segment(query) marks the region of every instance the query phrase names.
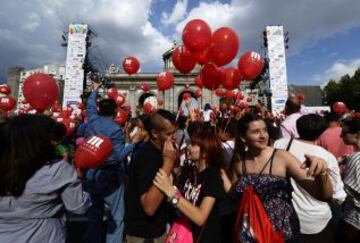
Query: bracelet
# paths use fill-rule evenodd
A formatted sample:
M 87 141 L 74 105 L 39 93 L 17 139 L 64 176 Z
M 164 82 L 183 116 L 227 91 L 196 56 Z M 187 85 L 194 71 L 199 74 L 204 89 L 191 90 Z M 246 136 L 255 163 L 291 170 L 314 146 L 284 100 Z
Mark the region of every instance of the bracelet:
M 175 207 L 177 207 L 178 204 L 180 199 L 182 198 L 182 194 L 181 193 L 177 188 L 175 185 L 174 188 L 176 191 L 175 195 L 172 197 L 170 199 L 171 204 Z
M 175 193 L 172 197 L 168 197 L 167 200 L 167 202 L 171 202 L 172 198 L 174 198 L 178 192 L 179 191 L 177 187 L 175 185 L 171 186 L 175 189 Z

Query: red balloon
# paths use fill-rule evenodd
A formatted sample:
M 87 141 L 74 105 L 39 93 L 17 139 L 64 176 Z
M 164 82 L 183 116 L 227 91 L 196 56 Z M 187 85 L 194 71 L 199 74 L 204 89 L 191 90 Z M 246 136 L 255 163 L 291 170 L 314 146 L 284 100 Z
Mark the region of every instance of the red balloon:
M 139 69 L 140 65 L 140 64 L 137 58 L 132 56 L 129 56 L 124 59 L 122 64 L 125 72 L 130 75 L 133 74 L 137 73 Z
M 108 98 L 113 99 L 115 99 L 118 95 L 118 90 L 115 88 L 111 88 L 107 90 L 107 92 Z
M 160 99 L 158 99 L 158 105 L 161 106 L 164 104 L 164 100 Z
M 336 113 L 341 115 L 347 112 L 348 110 L 346 106 L 343 102 L 335 102 L 332 106 L 332 110 Z
M 194 19 L 187 23 L 183 30 L 182 35 L 182 39 L 185 46 L 192 52 L 196 52 L 204 50 L 210 44 L 211 40 L 211 30 L 209 25 L 204 21 L 200 19 Z
M 0 93 L 7 95 L 9 95 L 11 92 L 11 88 L 7 85 L 1 85 L 0 88 Z
M 119 108 L 117 111 L 117 116 L 116 114 L 115 122 L 119 124 L 120 126 L 124 126 L 126 122 L 128 119 L 128 112 L 124 111 L 123 109 Z
M 253 102 L 252 101 L 252 98 L 251 97 L 247 97 L 246 101 L 249 103 Z
M 24 95 L 26 99 L 33 108 L 40 112 L 45 110 L 51 106 L 54 102 L 58 96 L 58 87 L 55 79 L 47 74 L 38 73 L 30 76 L 24 81 L 23 90 Z
M 298 95 L 297 93 L 297 96 L 300 102 L 304 101 L 305 97 L 303 93 L 299 93 Z
M 248 106 L 248 104 L 243 102 L 242 101 L 239 105 L 239 108 L 242 109 L 242 110 L 247 108 Z
M 159 74 L 157 78 L 157 83 L 158 89 L 161 91 L 165 91 L 163 90 L 169 89 L 173 86 L 174 82 L 174 77 L 172 73 L 168 71 L 164 71 Z
M 240 74 L 244 79 L 248 80 L 252 80 L 256 78 L 256 77 L 260 75 L 264 67 L 264 61 L 260 54 L 256 52 L 252 52 L 248 51 L 241 56 L 238 62 L 238 67 Z
M 205 50 L 194 53 L 195 59 L 198 64 L 203 65 L 209 62 L 211 59 L 209 51 L 209 48 L 206 48 Z
M 236 56 L 239 49 L 239 39 L 235 31 L 234 32 L 231 28 L 225 27 L 223 27 L 218 29 L 213 33 L 212 37 L 212 41 L 210 47 L 210 55 L 212 59 L 212 60 L 216 65 L 221 66 L 225 65 L 231 62 L 235 57 Z
M 182 97 L 184 101 L 185 100 L 191 99 L 191 94 L 186 92 L 187 93 L 184 93 Z
M 76 126 L 76 121 L 70 118 L 63 118 L 62 123 L 65 125 L 66 129 L 66 136 L 68 136 L 72 134 L 75 130 Z
M 202 78 L 201 75 L 197 75 L 199 76 L 196 76 L 195 80 L 195 84 L 200 88 L 204 87 L 203 86 Z
M 242 92 L 238 92 L 236 95 L 235 99 L 238 100 L 242 100 L 244 98 L 244 94 Z
M 79 146 L 76 150 L 74 159 L 76 167 L 83 169 L 90 168 L 94 168 L 99 166 L 103 164 L 104 160 L 111 154 L 112 150 L 112 145 L 111 141 L 108 137 L 101 135 L 96 135 L 91 137 L 86 140 L 81 144 Z
M 140 86 L 140 87 L 145 93 L 149 91 L 149 84 L 145 83 L 142 83 Z
M 234 105 L 230 105 L 229 108 L 230 111 L 233 112 L 235 111 L 235 106 Z
M 115 99 L 115 101 L 117 105 L 117 106 L 121 106 L 125 103 L 125 99 L 122 95 L 118 95 Z
M 66 110 L 71 116 L 72 111 L 73 113 L 73 108 L 69 105 L 68 105 L 63 109 Z
M 234 92 L 233 94 L 232 90 L 227 90 L 225 94 L 226 99 L 233 99 L 234 97 Z
M 226 90 L 223 88 L 217 88 L 215 91 L 215 95 L 219 97 L 223 97 L 226 93 Z
M 197 98 L 202 96 L 202 92 L 201 89 L 196 89 L 195 91 L 195 95 Z
M 222 79 L 222 73 L 220 69 L 214 64 L 213 63 L 209 63 L 204 65 L 201 71 L 201 76 L 204 87 L 211 90 L 214 90 L 219 87 L 221 79 Z
M 180 46 L 176 48 L 172 54 L 172 61 L 177 70 L 182 73 L 185 74 L 189 73 L 195 66 L 196 62 L 194 57 L 192 53 L 184 46 Z
M 15 107 L 16 103 L 16 100 L 10 96 L 6 95 L 8 96 L 0 97 L 0 109 L 6 112 L 10 111 L 11 110 Z
M 61 106 L 61 105 L 57 103 L 57 105 L 55 102 L 51 109 L 52 112 L 61 112 L 62 107 Z
M 240 84 L 241 77 L 239 72 L 236 68 L 230 67 L 224 69 L 224 73 L 223 78 L 221 83 L 223 87 L 229 90 L 231 90 L 237 88 Z
M 26 104 L 28 104 L 27 100 L 25 99 L 20 102 L 25 105 Z
M 85 109 L 85 105 L 81 102 L 77 102 L 76 107 L 77 105 L 77 108 L 81 110 Z
M 144 111 L 146 113 L 151 113 L 155 111 L 154 107 L 149 103 L 148 102 L 143 105 Z
M 60 116 L 58 117 L 65 118 L 69 118 L 71 114 L 68 110 L 65 109 L 60 112 Z

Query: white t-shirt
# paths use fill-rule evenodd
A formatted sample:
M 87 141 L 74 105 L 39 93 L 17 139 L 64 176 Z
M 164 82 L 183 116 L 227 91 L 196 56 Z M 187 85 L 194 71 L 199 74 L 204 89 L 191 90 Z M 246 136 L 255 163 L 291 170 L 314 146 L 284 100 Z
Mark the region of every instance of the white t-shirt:
M 300 232 L 304 234 L 316 234 L 320 232 L 325 228 L 332 216 L 331 210 L 328 203 L 317 200 L 312 196 L 292 179 L 290 180 L 294 190 L 292 194 L 292 201 L 295 209 L 300 221 Z M 299 161 L 304 162 L 305 160 L 305 154 L 316 156 L 323 159 L 328 162 L 328 171 L 333 188 L 333 198 L 341 201 L 345 201 L 346 195 L 344 189 L 344 185 L 341 179 L 339 168 L 336 158 L 330 152 L 319 146 L 302 142 L 294 139 L 290 148 L 289 152 L 295 156 Z M 283 138 L 276 141 L 274 145 L 275 148 L 286 149 L 290 140 L 287 138 Z
M 210 122 L 211 118 L 211 114 L 214 112 L 210 109 L 209 110 L 203 111 L 203 116 L 204 122 Z

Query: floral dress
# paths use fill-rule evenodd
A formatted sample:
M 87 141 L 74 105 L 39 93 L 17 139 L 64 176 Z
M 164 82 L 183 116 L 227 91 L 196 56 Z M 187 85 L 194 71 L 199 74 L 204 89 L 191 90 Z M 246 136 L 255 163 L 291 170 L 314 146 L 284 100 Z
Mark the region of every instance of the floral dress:
M 244 192 L 246 188 L 252 185 L 260 198 L 271 222 L 275 230 L 283 233 L 284 238 L 286 241 L 298 238 L 300 230 L 299 221 L 291 200 L 292 187 L 289 179 L 271 174 L 272 162 L 273 155 L 259 174 L 246 173 L 246 168 L 243 166 L 245 173 L 239 176 L 239 178 L 234 187 L 236 194 L 240 195 Z M 270 169 L 269 174 L 262 174 L 263 171 L 270 162 Z

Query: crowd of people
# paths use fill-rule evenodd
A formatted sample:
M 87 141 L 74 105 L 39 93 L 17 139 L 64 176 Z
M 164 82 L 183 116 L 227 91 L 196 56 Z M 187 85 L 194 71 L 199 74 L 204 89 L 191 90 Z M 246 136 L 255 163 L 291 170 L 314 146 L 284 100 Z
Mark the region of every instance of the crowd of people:
M 331 112 L 324 114 L 303 114 L 301 102 L 296 96 L 289 96 L 286 105 L 284 121 L 275 120 L 257 109 L 247 110 L 236 116 L 223 113 L 219 117 L 207 103 L 202 112 L 196 111 L 188 104 L 189 116 L 185 117 L 162 109 L 130 119 L 123 128 L 114 121 L 117 106 L 113 99 L 99 98 L 98 91 L 101 83 L 92 82 L 93 91 L 87 101 L 87 119 L 77 126 L 77 131 L 68 136 L 65 126 L 42 114 L 21 114 L 0 120 L 0 242 L 66 242 L 66 212 L 87 215 L 87 226 L 84 242 L 130 243 L 191 242 L 217 243 L 230 242 L 360 242 L 360 119 Z M 104 135 L 112 141 L 112 151 L 100 167 L 84 169 L 76 168 L 73 162 L 74 149 L 93 135 Z M 254 213 L 246 209 L 255 205 L 259 211 Z M 107 207 L 107 222 L 104 230 L 103 219 Z

